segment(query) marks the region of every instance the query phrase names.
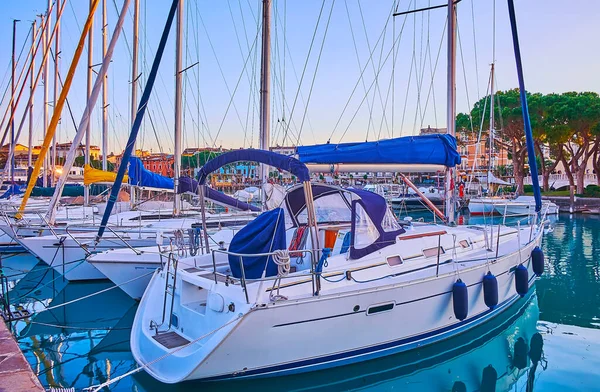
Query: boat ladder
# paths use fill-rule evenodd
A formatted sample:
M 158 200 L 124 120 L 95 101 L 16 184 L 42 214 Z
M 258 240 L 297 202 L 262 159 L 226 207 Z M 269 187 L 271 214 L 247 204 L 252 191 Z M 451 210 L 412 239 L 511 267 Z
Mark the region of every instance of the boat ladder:
M 162 320 L 160 324 L 156 324 L 155 322 L 151 322 L 151 329 L 155 329 L 157 335 L 162 332 L 169 331 L 172 325 L 174 300 L 175 296 L 177 273 L 177 260 L 175 257 L 174 253 L 169 253 L 165 269 L 165 285 L 163 307 Z M 170 303 L 168 315 L 168 329 L 165 331 L 159 331 L 159 327 L 164 326 L 167 316 L 167 305 L 170 296 Z

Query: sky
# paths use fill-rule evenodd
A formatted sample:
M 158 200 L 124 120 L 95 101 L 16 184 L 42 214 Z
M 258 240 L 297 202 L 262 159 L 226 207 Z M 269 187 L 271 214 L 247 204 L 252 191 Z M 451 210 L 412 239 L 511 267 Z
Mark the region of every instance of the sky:
M 416 134 L 421 127 L 446 127 L 446 8 L 393 18 L 392 13 L 444 3 L 444 0 L 306 0 L 273 0 L 271 24 L 271 145 L 334 143 L 381 139 Z M 259 147 L 260 24 L 261 4 L 260 0 L 235 0 L 225 1 L 185 0 L 183 52 L 184 147 L 222 146 L 230 148 Z M 598 49 L 600 2 L 593 0 L 579 0 L 569 3 L 556 0 L 515 0 L 526 86 L 532 92 L 600 91 L 600 53 Z M 457 90 L 457 111 L 463 112 L 488 92 L 489 69 L 495 55 L 497 89 L 504 90 L 518 87 L 506 0 L 463 0 L 458 5 Z M 175 75 L 175 30 L 173 26 L 138 142 L 139 147 L 156 152 L 173 152 Z M 130 9 L 109 70 L 108 129 L 109 152 L 120 153 L 130 132 L 132 13 Z M 12 19 L 18 19 L 17 50 L 25 46 L 24 58 L 31 42 L 28 36 L 33 19 L 46 10 L 47 0 L 5 1 L 0 2 L 0 94 L 4 94 L 10 83 Z M 145 85 L 171 2 L 167 0 L 141 0 L 138 100 Z M 88 10 L 88 1 L 68 0 L 61 21 L 59 68 L 62 77 L 66 77 Z M 72 140 L 85 107 L 87 52 L 83 53 L 68 98 L 70 109 L 64 108 L 57 133 L 60 143 Z M 34 143 L 40 143 L 43 137 L 43 86 L 40 82 L 34 98 Z M 101 3 L 95 16 L 92 64 L 98 65 L 102 60 Z M 124 0 L 106 0 L 108 38 L 111 34 Z M 91 143 L 101 145 L 101 104 L 100 99 L 92 115 Z M 49 111 L 52 116 L 54 63 L 50 63 Z M 26 119 L 19 142 L 27 143 L 28 123 Z M 24 107 L 29 96 L 28 88 L 18 106 Z M 15 117 L 17 128 L 22 118 L 22 108 Z M 8 100 L 4 97 L 0 110 L 4 113 Z

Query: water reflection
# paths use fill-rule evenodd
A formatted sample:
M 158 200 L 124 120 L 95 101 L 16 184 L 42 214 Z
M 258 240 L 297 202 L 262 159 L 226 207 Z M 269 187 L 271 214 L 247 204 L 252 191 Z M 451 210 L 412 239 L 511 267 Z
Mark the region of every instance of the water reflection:
M 600 217 L 590 216 L 573 219 L 561 215 L 552 231 L 545 236 L 543 245 L 547 261 L 547 272 L 536 284 L 536 293 L 531 298 L 522 300 L 500 316 L 473 330 L 443 342 L 411 352 L 335 369 L 292 376 L 248 381 L 240 380 L 218 383 L 193 382 L 176 385 L 163 385 L 142 372 L 111 385 L 111 391 L 174 392 L 237 390 L 346 390 L 459 391 L 528 391 L 541 390 L 537 385 L 549 385 L 560 380 L 560 371 L 575 363 L 573 356 L 591 355 L 589 343 L 598 337 L 585 335 L 579 330 L 556 328 L 554 323 L 567 324 L 598 328 L 600 324 L 600 274 L 598 260 L 593 257 L 599 251 Z M 117 288 L 75 303 L 71 301 L 111 287 L 111 282 L 68 283 L 52 270 L 40 265 L 31 268 L 32 260 L 14 258 L 12 268 L 21 275 L 10 282 L 12 303 L 36 311 L 63 304 L 67 304 L 12 324 L 12 328 L 28 360 L 44 385 L 83 388 L 110 380 L 137 367 L 129 348 L 129 336 L 137 304 Z M 593 378 L 596 360 L 587 359 L 566 373 L 578 371 L 578 379 Z M 545 353 L 554 349 L 554 356 L 548 356 L 553 374 L 543 374 L 548 364 Z M 558 360 L 557 355 L 571 355 L 567 361 Z M 583 390 L 595 387 L 591 382 L 582 384 Z M 553 340 L 563 336 L 570 340 Z
M 600 324 L 600 256 L 600 217 L 591 215 L 584 215 L 574 219 L 562 214 L 554 227 L 553 231 L 544 237 L 543 248 L 547 261 L 547 271 L 536 284 L 541 310 L 541 319 L 557 323 L 599 328 Z

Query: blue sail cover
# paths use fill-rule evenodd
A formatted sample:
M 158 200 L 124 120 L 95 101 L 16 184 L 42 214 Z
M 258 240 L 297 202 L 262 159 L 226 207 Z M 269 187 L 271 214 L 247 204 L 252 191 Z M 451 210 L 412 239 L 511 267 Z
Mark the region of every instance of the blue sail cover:
M 326 144 L 310 146 L 297 146 L 297 152 L 302 163 L 326 164 L 434 164 L 452 167 L 460 164 L 461 158 L 457 150 L 456 138 L 447 134 L 433 134 L 417 136 L 403 137 L 372 142 L 365 142 L 334 144 Z
M 296 176 L 300 182 L 310 181 L 310 174 L 308 169 L 303 163 L 292 157 L 279 154 L 270 151 L 254 149 L 246 149 L 244 150 L 236 150 L 224 153 L 208 161 L 205 165 L 200 168 L 198 175 L 199 183 L 204 184 L 208 176 L 216 170 L 230 163 L 241 161 L 247 161 L 258 162 L 284 170 Z
M 273 210 L 263 213 L 249 223 L 236 233 L 231 242 L 228 251 L 243 254 L 251 254 L 268 253 L 277 250 L 286 249 L 286 240 L 284 210 L 281 207 Z M 277 275 L 277 266 L 273 261 L 271 256 L 259 256 L 255 257 L 242 257 L 245 278 L 250 279 L 257 279 L 262 278 L 263 272 L 266 268 L 266 277 Z M 240 266 L 240 256 L 229 255 L 229 263 L 233 278 L 242 278 Z
M 130 184 L 134 186 L 145 187 L 149 187 L 163 189 L 174 189 L 174 182 L 172 178 L 166 177 L 152 172 L 144 168 L 142 161 L 136 157 L 130 157 L 129 162 L 129 170 L 128 172 Z
M 19 185 L 13 183 L 10 186 L 5 192 L 5 193 L 0 196 L 0 199 L 9 199 L 11 196 L 16 195 L 23 194 L 24 192 Z

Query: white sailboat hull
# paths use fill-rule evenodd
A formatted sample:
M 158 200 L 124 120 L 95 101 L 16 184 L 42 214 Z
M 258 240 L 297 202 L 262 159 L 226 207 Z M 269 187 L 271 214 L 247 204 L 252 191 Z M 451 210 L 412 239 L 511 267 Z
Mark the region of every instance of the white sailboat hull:
M 179 270 L 173 313 L 177 320 L 169 330 L 190 342 L 187 346 L 169 349 L 157 341 L 155 331 L 148 328 L 152 321 L 160 324 L 167 274 L 157 270 L 140 304 L 132 329 L 131 346 L 134 357 L 156 379 L 168 383 L 197 379 L 214 380 L 238 377 L 265 377 L 313 371 L 372 359 L 421 347 L 459 334 L 499 315 L 520 298 L 515 289 L 514 269 L 522 262 L 529 271 L 529 289 L 535 281 L 530 258 L 531 250 L 541 242 L 541 231 L 534 233 L 533 240 L 529 242 L 529 230 L 522 230 L 520 244 L 514 239 L 506 243 L 499 259 L 491 264 L 482 257 L 459 263 L 450 262 L 439 266 L 439 276 L 435 274 L 435 264 L 386 279 L 361 283 L 346 282 L 343 277 L 339 284 L 353 286 L 351 290 L 333 290 L 328 293 L 325 288 L 330 282 L 323 282 L 324 288 L 320 296 L 298 296 L 301 290 L 310 291 L 310 280 L 282 289 L 280 294 L 286 296 L 285 300 L 273 301 L 265 292 L 273 283 L 254 284 L 254 290 L 249 289 L 250 305 L 239 286 L 215 283 L 208 271 L 190 272 Z M 453 312 L 452 288 L 458 277 L 456 270 L 460 270 L 460 278 L 468 287 L 468 318 L 458 321 Z M 482 278 L 489 270 L 497 277 L 499 303 L 493 310 L 485 305 L 482 289 Z M 385 261 L 386 253 L 399 251 L 395 246 L 390 246 L 378 256 Z M 203 305 L 198 299 L 200 295 L 209 295 Z M 437 243 L 438 237 L 432 237 L 431 242 Z
M 126 246 L 123 241 L 113 236 L 106 236 L 102 238 L 98 244 L 94 244 L 94 236 L 81 236 L 77 237 L 77 242 L 70 236 L 61 236 L 47 235 L 49 236 L 19 238 L 19 243 L 31 253 L 46 263 L 70 281 L 105 279 L 107 277 L 103 274 L 86 260 L 88 253 L 95 253 L 117 248 L 121 248 Z M 145 238 L 133 238 L 127 237 L 127 243 L 133 247 L 140 247 L 149 246 L 156 243 L 155 237 Z M 88 252 L 83 248 L 86 247 Z

